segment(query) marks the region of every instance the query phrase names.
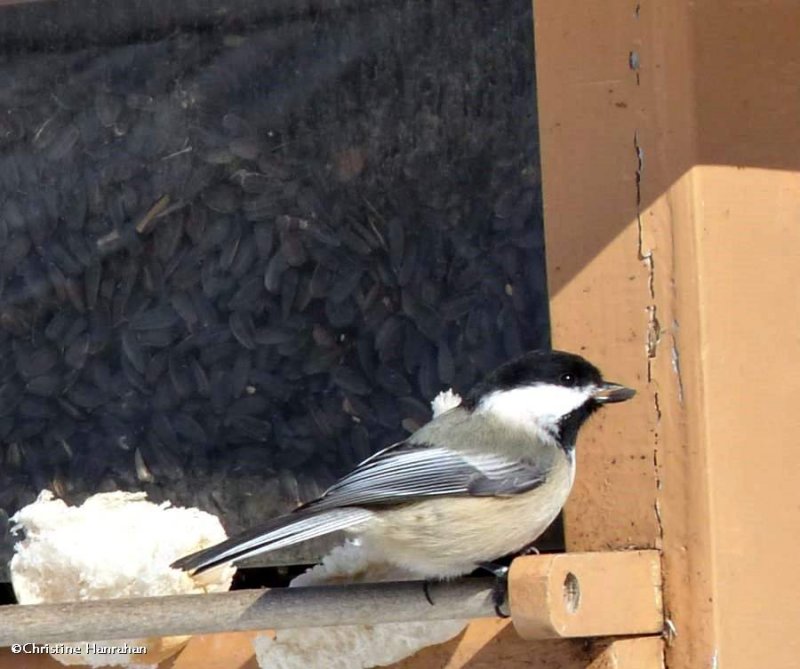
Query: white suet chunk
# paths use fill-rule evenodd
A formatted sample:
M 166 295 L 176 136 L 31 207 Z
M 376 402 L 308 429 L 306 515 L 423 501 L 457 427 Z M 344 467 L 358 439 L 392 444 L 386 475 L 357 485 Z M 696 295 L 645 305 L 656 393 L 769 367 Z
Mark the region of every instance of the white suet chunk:
M 12 584 L 19 604 L 28 604 L 227 591 L 236 569 L 228 566 L 212 570 L 196 578 L 168 566 L 182 555 L 213 545 L 228 538 L 218 518 L 195 508 L 173 508 L 168 502 L 157 504 L 147 501 L 145 493 L 110 492 L 95 495 L 73 508 L 46 490 L 41 492 L 36 501 L 17 512 L 12 518 L 12 532 L 21 536 L 10 564 Z M 84 655 L 57 654 L 53 656 L 64 664 L 87 664 L 91 666 L 132 666 L 153 665 L 173 653 L 185 643 L 187 636 L 162 639 L 102 641 L 96 644 L 107 646 L 148 646 L 147 655 L 106 654 Z M 70 644 L 81 648 L 86 644 Z
M 263 635 L 253 640 L 257 660 L 261 669 L 361 669 L 392 664 L 412 655 L 425 647 L 447 641 L 461 632 L 468 622 L 448 620 L 404 623 L 383 623 L 317 628 L 282 630 L 277 632 L 275 638 Z M 416 578 L 408 572 L 375 562 L 375 558 L 362 546 L 354 542 L 349 542 L 332 550 L 320 564 L 294 579 L 290 587 L 343 583 L 411 580 Z
M 449 620 L 402 623 L 382 623 L 279 631 L 274 638 L 263 635 L 255 638 L 254 647 L 259 665 L 262 669 L 361 669 L 392 664 L 412 655 L 423 648 L 447 641 L 462 632 L 468 621 Z M 334 548 L 317 566 L 292 580 L 291 587 L 358 582 L 369 582 L 413 580 L 417 578 L 409 572 L 385 564 L 379 555 L 372 554 L 368 547 L 355 540 Z M 430 404 L 435 417 L 461 404 L 462 398 L 451 389 L 440 393 Z

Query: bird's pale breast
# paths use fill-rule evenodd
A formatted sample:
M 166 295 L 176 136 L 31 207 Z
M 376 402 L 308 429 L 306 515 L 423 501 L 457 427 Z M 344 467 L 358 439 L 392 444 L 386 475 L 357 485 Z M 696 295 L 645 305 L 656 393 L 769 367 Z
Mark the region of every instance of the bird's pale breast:
M 445 497 L 376 512 L 375 519 L 358 528 L 359 533 L 372 550 L 379 550 L 385 560 L 428 578 L 457 576 L 472 571 L 478 563 L 487 562 L 517 551 L 534 541 L 555 519 L 566 501 L 573 482 L 573 465 L 564 453 L 560 453 L 547 482 L 527 493 L 505 497 Z

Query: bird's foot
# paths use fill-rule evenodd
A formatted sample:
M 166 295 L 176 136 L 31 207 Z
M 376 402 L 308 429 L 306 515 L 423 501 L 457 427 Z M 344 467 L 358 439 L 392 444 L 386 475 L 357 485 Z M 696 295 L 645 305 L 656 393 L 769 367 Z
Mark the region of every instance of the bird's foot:
M 520 555 L 540 555 L 540 552 L 533 543 L 531 543 L 523 548 L 520 552 Z
M 509 618 L 510 616 L 507 611 L 508 605 L 508 567 L 492 563 L 481 563 L 479 566 L 483 569 L 493 574 L 496 579 L 492 592 L 492 599 L 496 615 L 501 618 Z
M 430 588 L 431 580 L 425 580 L 423 584 L 423 591 L 426 599 L 431 606 L 435 605 L 430 593 Z

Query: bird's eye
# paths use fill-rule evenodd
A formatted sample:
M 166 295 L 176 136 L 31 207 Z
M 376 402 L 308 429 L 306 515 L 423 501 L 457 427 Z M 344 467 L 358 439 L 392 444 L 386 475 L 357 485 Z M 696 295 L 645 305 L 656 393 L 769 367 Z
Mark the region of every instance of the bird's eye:
M 574 386 L 576 382 L 575 376 L 570 373 L 562 374 L 559 380 L 561 384 L 565 386 L 570 387 Z

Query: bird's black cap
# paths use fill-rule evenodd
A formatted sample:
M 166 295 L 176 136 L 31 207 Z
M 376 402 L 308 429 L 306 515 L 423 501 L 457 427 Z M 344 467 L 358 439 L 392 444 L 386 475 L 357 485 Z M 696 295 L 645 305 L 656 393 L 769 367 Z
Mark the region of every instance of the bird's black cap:
M 484 380 L 475 386 L 469 394 L 467 400 L 471 404 L 477 404 L 481 398 L 492 392 L 517 388 L 538 383 L 546 383 L 568 387 L 578 387 L 592 385 L 600 386 L 605 383 L 599 370 L 581 356 L 571 353 L 553 350 L 535 350 L 524 354 L 502 365 L 489 374 Z
M 635 391 L 619 384 L 605 381 L 597 368 L 579 355 L 566 352 L 549 350 L 534 350 L 502 365 L 488 375 L 485 380 L 474 387 L 463 404 L 466 409 L 473 410 L 483 398 L 492 392 L 509 390 L 536 384 L 550 384 L 559 386 L 592 389 L 585 402 L 559 419 L 554 436 L 563 449 L 569 450 L 574 447 L 579 429 L 593 413 L 605 404 L 624 401 L 634 396 Z

